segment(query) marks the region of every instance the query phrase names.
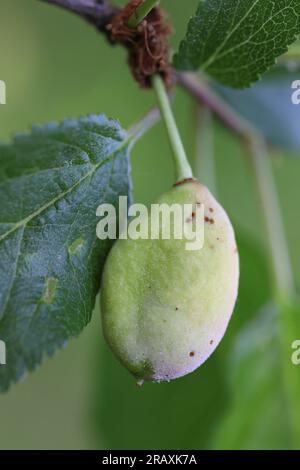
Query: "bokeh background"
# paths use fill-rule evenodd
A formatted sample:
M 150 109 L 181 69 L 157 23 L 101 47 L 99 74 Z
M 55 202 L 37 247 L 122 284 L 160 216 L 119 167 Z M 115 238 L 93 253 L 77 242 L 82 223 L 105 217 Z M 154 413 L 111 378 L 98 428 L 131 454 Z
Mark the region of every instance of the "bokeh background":
M 103 449 L 200 448 L 248 448 L 289 447 L 289 441 L 285 427 L 280 425 L 284 410 L 274 384 L 267 392 L 272 398 L 272 406 L 266 415 L 263 409 L 254 434 L 248 436 L 242 432 L 253 413 L 246 401 L 227 431 L 220 434 L 221 418 L 228 413 L 233 394 L 238 395 L 239 389 L 232 390 L 230 384 L 232 357 L 237 336 L 249 319 L 254 319 L 271 298 L 263 228 L 249 165 L 239 142 L 214 121 L 209 149 L 215 160 L 215 190 L 220 201 L 230 215 L 236 228 L 241 258 L 241 287 L 237 307 L 225 338 L 215 354 L 195 373 L 169 384 L 148 384 L 140 389 L 109 352 L 103 340 L 99 310 L 95 310 L 92 322 L 78 339 L 71 341 L 66 349 L 59 352 L 41 368 L 0 398 L 0 449 Z M 120 120 L 123 127 L 127 128 L 140 118 L 155 102 L 153 93 L 140 90 L 125 66 L 126 56 L 123 49 L 110 47 L 96 31 L 74 15 L 36 0 L 0 0 L 0 78 L 7 83 L 7 104 L 0 107 L 0 139 L 7 142 L 14 133 L 28 129 L 34 124 L 99 112 Z M 276 150 L 272 159 L 295 274 L 298 285 L 300 280 L 300 244 L 299 195 L 300 161 L 297 154 L 299 119 L 291 119 L 288 129 L 293 135 L 285 137 L 288 150 Z M 132 151 L 132 169 L 135 199 L 148 204 L 171 186 L 173 179 L 172 161 L 166 137 L 162 125 L 156 125 Z M 197 167 L 195 120 L 195 104 L 181 89 L 174 98 L 174 109 L 190 159 Z M 198 1 L 163 0 L 174 25 L 173 45 L 177 45 L 185 30 L 186 21 L 195 10 Z M 285 82 L 272 82 L 269 88 L 270 102 L 262 105 L 264 111 L 274 118 L 285 103 L 277 103 L 276 99 L 289 99 L 291 77 L 285 76 Z M 271 125 L 270 132 L 277 136 L 284 132 L 278 123 L 278 130 Z M 294 111 L 287 108 L 284 120 L 286 124 Z M 288 145 L 294 137 L 294 145 Z M 236 94 L 237 107 L 240 101 Z M 257 99 L 257 93 L 250 101 Z

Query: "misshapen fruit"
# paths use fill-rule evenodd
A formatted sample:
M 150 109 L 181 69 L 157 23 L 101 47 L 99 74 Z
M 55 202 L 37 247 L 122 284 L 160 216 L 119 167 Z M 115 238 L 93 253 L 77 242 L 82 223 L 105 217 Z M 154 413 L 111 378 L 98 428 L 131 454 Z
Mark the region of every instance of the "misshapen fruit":
M 180 377 L 191 372 L 200 366 L 212 353 L 222 338 L 229 322 L 237 297 L 239 273 L 239 261 L 233 228 L 224 210 L 217 202 L 206 187 L 195 181 L 181 183 L 156 201 L 160 204 L 205 204 L 205 236 L 203 249 L 196 251 L 186 251 L 186 239 L 154 240 L 118 240 L 109 254 L 102 279 L 101 306 L 104 334 L 112 350 L 125 367 L 139 380 L 163 381 Z

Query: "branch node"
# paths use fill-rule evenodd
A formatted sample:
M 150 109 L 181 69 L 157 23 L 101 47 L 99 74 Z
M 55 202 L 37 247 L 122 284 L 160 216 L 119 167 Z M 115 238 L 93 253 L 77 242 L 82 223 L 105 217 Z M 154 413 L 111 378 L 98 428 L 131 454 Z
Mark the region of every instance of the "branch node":
M 165 20 L 165 14 L 160 7 L 155 7 L 139 25 L 137 28 L 130 28 L 127 24 L 129 19 L 138 6 L 142 3 L 142 0 L 131 0 L 119 14 L 117 14 L 107 26 L 108 35 L 111 42 L 123 45 L 128 50 L 128 63 L 134 77 L 142 88 L 151 88 L 151 77 L 157 74 L 161 75 L 167 88 L 171 88 L 173 81 L 173 76 L 169 58 L 169 37 L 172 31 L 171 27 Z

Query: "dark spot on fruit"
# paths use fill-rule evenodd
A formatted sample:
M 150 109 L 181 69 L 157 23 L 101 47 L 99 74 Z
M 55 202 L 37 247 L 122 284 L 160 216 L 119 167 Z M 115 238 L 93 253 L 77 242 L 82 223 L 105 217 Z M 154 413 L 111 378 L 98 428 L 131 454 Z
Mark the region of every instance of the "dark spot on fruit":
M 194 357 L 195 353 L 194 351 L 191 351 L 189 354 L 190 357 Z
M 211 223 L 209 224 L 214 224 L 215 223 L 214 219 L 211 218 L 209 222 Z
M 209 208 L 209 210 L 211 213 L 215 211 L 214 210 L 213 208 Z
M 210 342 L 210 344 L 211 346 L 214 342 L 212 339 Z
M 188 223 L 192 222 L 192 219 L 196 217 L 196 212 L 193 211 L 191 215 L 191 217 L 187 218 L 186 221 Z
M 220 241 L 220 239 L 221 238 L 217 237 L 217 240 Z
M 177 311 L 180 309 L 177 307 L 174 309 Z
M 205 222 L 209 223 L 210 222 L 210 218 L 206 216 L 205 215 L 205 220 L 204 218 Z

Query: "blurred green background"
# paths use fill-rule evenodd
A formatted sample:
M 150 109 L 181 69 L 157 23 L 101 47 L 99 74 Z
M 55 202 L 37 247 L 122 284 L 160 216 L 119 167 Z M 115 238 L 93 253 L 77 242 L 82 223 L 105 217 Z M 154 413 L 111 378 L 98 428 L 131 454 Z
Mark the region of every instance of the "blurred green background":
M 236 228 L 241 256 L 241 286 L 238 304 L 225 339 L 211 359 L 195 373 L 169 384 L 148 384 L 141 388 L 136 387 L 134 381 L 118 363 L 107 349 L 102 336 L 99 311 L 96 309 L 92 322 L 79 338 L 70 342 L 69 346 L 44 364 L 42 368 L 0 398 L 0 449 L 23 449 L 210 448 L 220 419 L 226 411 L 231 398 L 231 391 L 228 385 L 228 358 L 238 331 L 270 299 L 270 292 L 261 219 L 247 161 L 239 145 L 219 124 L 214 124 L 217 190 L 219 199 L 230 215 Z M 36 0 L 0 0 L 0 79 L 5 80 L 7 87 L 7 104 L 0 107 L 0 139 L 6 141 L 15 133 L 29 129 L 32 124 L 60 120 L 64 118 L 102 112 L 121 121 L 122 127 L 127 128 L 140 118 L 155 102 L 152 92 L 141 91 L 131 77 L 124 63 L 126 59 L 125 51 L 117 47 L 111 48 L 95 30 L 75 16 Z M 162 126 L 158 125 L 135 146 L 132 157 L 132 168 L 135 199 L 148 204 L 172 185 L 173 171 L 169 148 Z M 300 280 L 300 247 L 299 192 L 300 162 L 295 155 L 283 155 L 277 151 L 273 162 L 293 264 L 298 285 Z M 183 138 L 191 160 L 195 163 L 195 105 L 186 94 L 179 89 L 174 100 L 174 107 Z M 173 39 L 174 47 L 184 34 L 186 21 L 196 8 L 198 1 L 164 0 L 164 7 L 169 13 L 175 28 Z M 281 427 L 274 438 L 268 441 L 262 428 L 257 430 L 258 441 L 247 444 L 241 440 L 241 446 L 273 447 L 288 447 L 288 441 L 285 429 Z M 274 403 L 281 409 L 280 399 L 274 394 Z

